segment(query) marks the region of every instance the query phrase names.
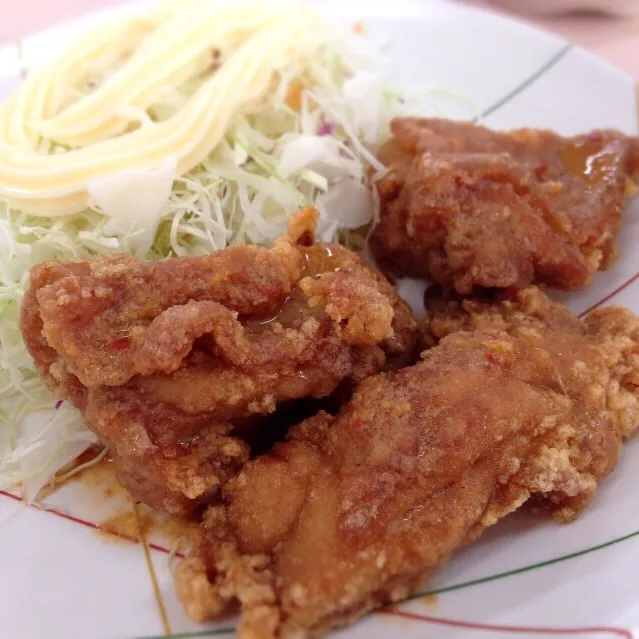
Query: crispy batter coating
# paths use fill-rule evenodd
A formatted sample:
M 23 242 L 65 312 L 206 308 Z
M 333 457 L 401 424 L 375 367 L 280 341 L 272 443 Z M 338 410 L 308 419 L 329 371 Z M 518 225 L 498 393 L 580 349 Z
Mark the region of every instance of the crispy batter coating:
M 469 123 L 435 119 L 397 118 L 392 124 L 393 137 L 380 151 L 379 157 L 390 170 L 377 184 L 381 200 L 381 218 L 370 245 L 383 268 L 396 274 L 427 277 L 462 294 L 469 294 L 477 287 L 520 288 L 533 282 L 568 290 L 585 288 L 595 271 L 606 268 L 616 257 L 615 237 L 621 222 L 627 196 L 636 193 L 635 181 L 639 180 L 639 142 L 614 131 L 597 131 L 567 139 L 549 131 L 525 129 L 502 133 Z
M 185 514 L 207 499 L 248 460 L 249 448 L 239 433 L 249 418 L 254 431 L 256 416 L 272 413 L 280 403 L 299 398 L 328 396 L 344 381 L 356 382 L 413 354 L 417 340 L 416 322 L 389 283 L 364 265 L 357 256 L 343 247 L 313 243 L 314 212 L 306 209 L 292 218 L 288 233 L 271 249 L 241 245 L 203 257 L 169 259 L 161 262 L 143 262 L 128 256 L 108 256 L 89 261 L 51 262 L 36 266 L 31 273 L 31 285 L 22 307 L 22 333 L 39 370 L 58 397 L 70 399 L 84 414 L 85 422 L 114 453 L 119 477 L 135 497 L 172 513 Z
M 319 635 L 413 591 L 460 546 L 477 538 L 486 528 L 528 501 L 560 521 L 571 521 L 591 501 L 598 483 L 615 467 L 622 438 L 632 435 L 639 421 L 639 319 L 620 307 L 595 312 L 583 323 L 534 287 L 521 291 L 515 299 L 494 305 L 472 301 L 453 303 L 431 301 L 432 329 L 440 344 L 423 353 L 423 361 L 415 366 L 367 378 L 337 417 L 321 413 L 301 424 L 286 442 L 248 463 L 224 490 L 225 503 L 208 509 L 200 552 L 178 565 L 175 588 L 190 615 L 199 619 L 216 617 L 237 599 L 241 605 L 239 636 L 243 639 L 300 639 Z

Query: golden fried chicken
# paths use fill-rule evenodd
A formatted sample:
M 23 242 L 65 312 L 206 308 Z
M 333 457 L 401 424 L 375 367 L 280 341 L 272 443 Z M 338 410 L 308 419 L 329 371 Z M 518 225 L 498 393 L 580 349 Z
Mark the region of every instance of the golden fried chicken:
M 128 256 L 45 263 L 31 270 L 31 286 L 23 302 L 21 328 L 27 345 L 41 373 L 57 397 L 70 400 L 83 412 L 85 422 L 113 452 L 120 479 L 136 498 L 176 514 L 184 514 L 211 497 L 221 483 L 238 471 L 249 455 L 249 447 L 240 434 L 259 427 L 259 416 L 271 413 L 282 403 L 302 397 L 326 397 L 344 382 L 354 382 L 412 356 L 417 338 L 415 319 L 387 281 L 366 267 L 356 255 L 341 246 L 311 243 L 315 212 L 306 209 L 293 218 L 287 235 L 271 249 L 240 245 L 204 257 L 180 258 L 145 263 Z
M 248 463 L 224 490 L 224 503 L 208 509 L 200 551 L 177 566 L 176 591 L 191 616 L 202 619 L 218 616 L 237 599 L 241 605 L 239 636 L 243 639 L 300 639 L 318 636 L 389 602 L 398 601 L 417 588 L 429 574 L 441 567 L 458 547 L 477 538 L 483 530 L 530 500 L 560 521 L 570 521 L 589 503 L 599 482 L 615 467 L 622 439 L 632 434 L 639 423 L 639 319 L 620 307 L 593 312 L 584 323 L 534 288 L 527 288 L 514 299 L 491 307 L 482 303 L 440 304 L 443 314 L 432 319 L 434 334 L 443 339 L 415 366 L 366 378 L 337 417 L 319 413 L 293 430 L 288 441 Z
M 567 139 L 549 131 L 523 129 L 504 133 L 463 122 L 435 119 L 399 118 L 392 122 L 393 138 L 380 150 L 379 157 L 390 169 L 377 185 L 381 201 L 381 220 L 372 238 L 371 247 L 383 269 L 399 275 L 426 277 L 461 294 L 469 294 L 476 288 L 519 288 L 534 282 L 566 290 L 581 289 L 589 283 L 595 271 L 607 268 L 616 256 L 615 237 L 621 223 L 627 196 L 636 193 L 635 181 L 639 180 L 639 141 L 614 131 L 597 131 Z

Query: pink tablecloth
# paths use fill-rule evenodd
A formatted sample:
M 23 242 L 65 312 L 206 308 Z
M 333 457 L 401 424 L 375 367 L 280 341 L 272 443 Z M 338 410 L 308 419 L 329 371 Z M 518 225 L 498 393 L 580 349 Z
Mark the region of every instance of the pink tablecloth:
M 570 39 L 583 45 L 619 66 L 639 80 L 639 17 L 630 19 L 617 19 L 591 15 L 534 20 L 538 25 L 559 33 Z M 0 0 L 0 43 L 19 38 L 31 32 L 86 12 L 118 4 L 121 0 Z M 469 0 L 470 3 L 483 6 L 490 6 L 490 0 Z M 527 1 L 521 0 L 522 6 Z

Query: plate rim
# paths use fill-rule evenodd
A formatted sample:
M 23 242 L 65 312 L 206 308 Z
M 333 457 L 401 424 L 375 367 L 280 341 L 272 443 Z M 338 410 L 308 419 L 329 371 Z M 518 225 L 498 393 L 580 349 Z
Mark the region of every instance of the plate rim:
M 572 50 L 589 57 L 592 62 L 602 65 L 607 71 L 632 84 L 639 84 L 638 80 L 610 61 L 585 46 L 543 27 L 531 23 L 523 16 L 507 14 L 495 8 L 462 4 L 449 0 L 430 0 L 426 2 L 418 0 L 394 0 L 394 11 L 382 13 L 389 18 L 415 17 L 426 19 L 433 9 L 446 12 L 481 16 L 486 19 L 519 29 L 535 36 L 554 39 L 558 45 L 570 44 Z M 22 42 L 52 37 L 58 32 L 67 29 L 75 31 L 97 20 L 115 18 L 119 15 L 142 10 L 155 4 L 154 0 L 125 0 L 115 5 L 92 10 L 66 20 L 56 21 L 51 25 L 28 32 L 18 38 L 8 40 L 0 45 L 0 57 L 8 50 L 20 48 Z M 379 15 L 377 9 L 387 4 L 382 0 L 351 0 L 346 3 L 333 0 L 306 1 L 314 9 L 321 13 L 335 10 L 337 19 L 369 19 Z M 20 72 L 19 66 L 15 71 Z
M 578 54 L 587 56 L 591 64 L 597 64 L 607 72 L 636 87 L 638 83 L 636 79 L 604 58 L 588 49 L 544 28 L 528 23 L 525 19 L 496 12 L 484 7 L 461 5 L 443 0 L 435 0 L 434 4 L 454 15 L 456 13 L 482 16 L 482 18 L 499 22 L 506 26 L 510 25 L 519 29 L 524 30 L 537 37 L 552 38 L 556 41 L 558 46 L 570 44 L 572 49 Z M 136 11 L 153 4 L 152 0 L 136 0 L 132 2 L 125 2 L 112 6 L 90 11 L 70 19 L 57 22 L 51 25 L 26 34 L 18 39 L 5 42 L 0 47 L 0 56 L 8 50 L 27 40 L 35 41 L 44 38 L 53 37 L 62 30 L 77 32 L 94 21 L 105 20 Z M 358 15 L 364 20 L 374 16 L 369 13 L 373 2 L 369 3 L 363 2 L 352 2 L 346 7 L 349 18 Z M 428 9 L 424 2 L 403 2 L 399 3 L 410 9 L 416 7 L 418 17 L 428 19 Z M 330 2 L 320 3 L 316 8 L 322 11 L 337 5 Z M 20 71 L 19 65 L 13 70 L 13 75 L 18 75 Z M 345 12 L 334 17 L 342 19 L 346 18 Z M 475 630 L 487 630 L 478 624 Z M 399 19 L 406 16 L 398 16 Z

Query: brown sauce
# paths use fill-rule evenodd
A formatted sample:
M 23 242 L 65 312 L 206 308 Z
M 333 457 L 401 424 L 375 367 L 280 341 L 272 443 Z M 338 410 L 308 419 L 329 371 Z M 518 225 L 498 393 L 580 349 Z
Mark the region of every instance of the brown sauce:
M 148 541 L 152 547 L 168 550 L 172 548 L 178 540 L 182 542 L 179 549 L 183 551 L 193 546 L 200 532 L 200 526 L 195 522 L 189 521 L 156 511 L 143 504 L 138 504 L 136 509 L 131 501 L 129 506 L 123 507 L 122 511 L 104 520 L 98 524 L 98 533 L 103 539 L 114 542 L 123 541 L 138 543 L 144 539 Z
M 91 501 L 102 500 L 121 499 L 128 498 L 128 493 L 117 480 L 115 470 L 114 464 L 110 455 L 108 455 L 98 462 L 80 471 L 76 474 L 70 477 L 65 483 L 78 483 L 82 485 L 82 489 L 86 492 Z M 76 467 L 88 462 L 96 457 L 96 452 L 90 449 L 77 458 L 75 465 Z
M 438 595 L 436 594 L 426 594 L 428 595 L 421 596 L 419 599 L 420 602 L 429 606 L 436 606 L 438 603 Z
M 611 167 L 618 152 L 616 145 L 604 142 L 603 136 L 594 133 L 576 142 L 571 141 L 567 144 L 561 154 L 562 162 L 566 171 L 583 178 L 589 183 L 594 184 L 606 179 Z
M 141 542 L 143 535 L 154 545 L 169 549 L 180 537 L 186 540 L 185 546 L 192 543 L 199 531 L 199 527 L 196 523 L 188 521 L 154 510 L 143 504 L 138 504 L 137 513 L 129 493 L 118 481 L 116 477 L 115 466 L 112 459 L 105 458 L 99 462 L 79 472 L 67 481 L 81 485 L 83 501 L 85 497 L 91 502 L 102 502 L 108 500 L 116 502 L 117 506 L 114 513 L 97 523 L 97 532 L 102 539 L 112 542 Z M 89 451 L 76 460 L 76 466 L 91 460 L 96 456 Z
M 103 538 L 109 541 L 130 541 L 137 542 L 141 541 L 143 535 L 147 533 L 151 526 L 151 521 L 148 516 L 142 517 L 138 517 L 132 507 L 130 511 L 119 512 L 103 521 L 98 524 L 98 533 Z
M 318 244 L 303 248 L 304 266 L 302 277 L 305 277 L 333 271 L 339 268 L 341 261 L 336 254 L 339 249 L 333 245 L 323 244 Z
M 287 297 L 279 309 L 277 313 L 265 318 L 245 320 L 244 323 L 247 329 L 254 332 L 261 332 L 273 328 L 276 324 L 285 328 L 294 328 L 298 326 L 306 319 L 310 317 L 317 317 L 323 313 L 323 308 L 319 307 L 310 307 L 306 296 L 299 288 L 295 288 Z
M 310 307 L 306 296 L 299 288 L 295 288 L 286 298 L 276 313 L 265 317 L 257 318 L 253 317 L 241 319 L 243 323 L 250 331 L 259 332 L 272 328 L 277 325 L 287 328 L 294 328 L 310 317 L 318 317 L 324 312 L 322 307 Z M 314 244 L 316 245 L 298 247 L 302 253 L 304 261 L 304 265 L 301 278 L 318 276 L 319 274 L 338 271 L 350 263 L 357 263 L 357 258 L 343 247 L 330 244 Z

